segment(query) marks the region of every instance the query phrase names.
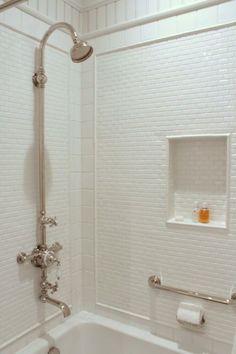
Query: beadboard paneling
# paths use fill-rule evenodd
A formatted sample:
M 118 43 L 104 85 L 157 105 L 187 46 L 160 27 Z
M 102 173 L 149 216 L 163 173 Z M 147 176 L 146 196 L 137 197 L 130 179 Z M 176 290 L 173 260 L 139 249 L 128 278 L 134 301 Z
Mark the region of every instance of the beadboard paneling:
M 82 23 L 84 17 L 86 20 L 86 15 L 80 17 L 80 10 L 79 6 L 77 6 L 75 2 L 67 0 L 39 0 L 41 1 L 33 0 L 28 0 L 27 5 L 23 5 L 29 7 L 37 11 L 41 14 L 48 17 L 54 21 L 65 21 L 73 24 L 77 31 L 82 32 Z
M 87 8 L 81 10 L 83 14 L 84 21 L 88 21 L 87 27 L 87 31 L 89 32 L 101 29 L 105 27 L 109 27 L 123 22 L 135 19 L 140 18 L 156 13 L 164 11 L 177 7 L 199 2 L 200 0 L 171 0 L 120 0 L 116 0 L 103 4 L 96 4 L 91 8 L 85 9 Z

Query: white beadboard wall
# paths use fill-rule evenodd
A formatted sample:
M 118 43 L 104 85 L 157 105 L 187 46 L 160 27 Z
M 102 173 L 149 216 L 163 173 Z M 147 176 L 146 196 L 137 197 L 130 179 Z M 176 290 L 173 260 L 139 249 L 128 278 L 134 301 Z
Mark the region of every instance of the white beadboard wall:
M 1 79 L 0 96 L 1 136 L 0 142 L 1 158 L 1 175 L 0 179 L 1 213 L 0 219 L 1 229 L 0 266 L 1 288 L 0 353 L 12 354 L 51 327 L 63 320 L 61 313 L 53 306 L 41 304 L 38 299 L 39 285 L 38 271 L 29 264 L 20 266 L 16 263 L 16 256 L 19 251 L 30 252 L 37 243 L 36 234 L 37 216 L 36 212 L 37 192 L 37 159 L 35 143 L 37 127 L 34 110 L 34 92 L 32 82 L 35 58 L 35 49 L 48 26 L 43 22 L 18 9 L 11 9 L 0 14 L 0 75 Z M 48 76 L 48 84 L 46 90 L 46 134 L 47 156 L 47 205 L 49 215 L 58 217 L 59 226 L 48 230 L 49 243 L 58 240 L 64 247 L 60 255 L 62 266 L 62 277 L 59 283 L 60 291 L 54 295 L 72 305 L 73 313 L 82 308 L 82 288 L 81 189 L 82 182 L 81 153 L 81 124 L 80 115 L 81 65 L 71 63 L 68 53 L 71 43 L 69 36 L 59 32 L 50 39 L 51 46 L 46 47 L 46 69 Z M 55 281 L 55 269 L 50 274 L 50 280 Z
M 76 1 L 70 0 L 29 0 L 23 4 L 18 6 L 18 8 L 27 13 L 30 13 L 44 22 L 49 23 L 47 22 L 65 21 L 71 23 L 75 28 L 75 29 L 81 33 L 83 25 L 82 26 L 83 17 L 81 12 L 80 7 Z
M 93 32 L 95 36 L 96 31 L 102 30 L 122 23 L 126 23 L 133 20 L 138 19 L 144 18 L 154 14 L 162 13 L 173 9 L 177 9 L 188 5 L 201 3 L 201 0 L 110 0 L 106 1 L 102 1 L 84 8 L 81 8 L 81 13 L 83 17 L 83 33 L 88 33 Z
M 234 224 L 233 211 L 231 211 L 230 233 L 203 233 L 195 229 L 179 230 L 165 228 L 166 214 L 166 197 L 163 191 L 161 197 L 155 188 L 155 181 L 158 175 L 164 189 L 166 183 L 165 164 L 165 146 L 161 149 L 163 169 L 158 169 L 158 140 L 163 141 L 165 135 L 186 133 L 182 120 L 189 125 L 193 119 L 193 128 L 195 133 L 233 131 L 235 110 L 233 94 L 235 83 L 233 75 L 235 71 L 235 47 L 234 42 L 236 18 L 236 2 L 233 0 L 155 22 L 113 32 L 111 26 L 110 33 L 91 40 L 96 54 L 95 61 L 82 64 L 82 120 L 87 121 L 90 143 L 95 139 L 95 149 L 97 156 L 97 169 L 93 163 L 94 153 L 90 151 L 87 168 L 91 175 L 95 173 L 97 208 L 94 207 L 93 182 L 88 186 L 88 194 L 83 201 L 86 205 L 83 222 L 83 265 L 84 277 L 83 289 L 86 309 L 140 325 L 151 326 L 144 319 L 150 315 L 155 315 L 155 324 L 160 334 L 173 339 L 189 341 L 203 347 L 203 351 L 220 354 L 230 352 L 222 343 L 232 343 L 235 329 L 235 316 L 232 309 L 215 305 L 206 305 L 210 319 L 203 336 L 196 335 L 176 327 L 175 318 L 177 303 L 183 299 L 170 295 L 158 298 L 155 292 L 150 298 L 147 287 L 147 278 L 150 273 L 162 271 L 166 282 L 194 290 L 197 284 L 191 282 L 192 277 L 197 279 L 198 289 L 228 297 L 235 276 L 233 254 L 235 240 L 233 236 Z M 175 122 L 169 127 L 167 119 L 158 121 L 160 114 L 164 114 L 156 102 L 160 90 L 165 90 L 166 96 L 165 105 L 171 110 L 171 104 L 177 104 L 176 85 L 184 80 L 181 72 L 188 72 L 188 66 L 196 70 L 193 82 L 197 85 L 199 74 L 205 69 L 201 67 L 200 57 L 212 63 L 207 73 L 209 86 L 215 81 L 214 67 L 218 67 L 220 77 L 221 69 L 225 71 L 228 96 L 222 102 L 213 89 L 208 91 L 208 97 L 220 101 L 226 110 L 231 109 L 226 119 L 221 107 L 206 114 L 208 119 L 218 123 L 219 125 L 205 124 L 203 115 L 195 119 L 193 115 L 194 105 L 192 98 L 186 99 L 186 109 L 193 110 L 185 119 L 181 113 L 181 98 L 178 108 L 178 115 L 173 107 L 171 113 Z M 115 163 L 116 159 L 138 154 L 139 139 L 143 139 L 141 145 L 149 174 L 141 173 L 142 162 L 130 159 L 129 167 L 138 168 L 132 177 L 132 189 L 129 190 L 128 171 L 124 183 L 119 182 L 120 175 Z M 201 257 L 191 259 L 192 268 L 188 263 L 188 257 L 199 243 L 207 245 L 202 251 Z M 164 257 L 155 257 L 159 250 L 159 244 L 165 248 Z M 148 198 L 140 200 L 137 191 L 150 193 Z M 123 195 L 122 190 L 127 196 L 125 205 L 117 203 Z M 216 265 L 224 285 L 217 283 Z M 168 85 L 174 85 L 172 92 L 176 100 L 169 96 Z M 168 261 L 175 271 L 175 276 L 172 271 L 167 269 Z M 133 207 L 140 210 L 139 217 L 132 211 Z M 160 197 L 163 206 L 161 210 L 157 206 Z M 96 125 L 97 137 L 93 136 L 93 126 Z M 182 59 L 184 61 L 179 73 L 176 66 L 181 64 Z M 160 68 L 157 58 L 164 57 Z M 226 264 L 221 259 L 227 251 Z M 189 55 L 185 63 L 182 53 Z M 149 171 L 151 161 L 155 173 Z M 148 309 L 148 304 L 154 306 L 153 312 Z M 227 62 L 219 68 L 220 60 Z M 186 266 L 192 271 L 186 275 Z M 223 71 L 221 79 L 220 86 L 224 81 Z M 164 317 L 161 307 L 167 310 Z M 184 241 L 187 249 L 180 247 Z M 235 172 L 232 167 L 232 181 Z M 162 85 L 157 81 L 162 77 Z M 182 260 L 175 258 L 177 253 Z M 202 276 L 197 277 L 198 269 Z M 143 142 L 147 137 L 149 144 Z M 127 210 L 129 202 L 132 208 Z M 157 132 L 154 136 L 152 128 Z M 142 262 L 137 261 L 138 255 Z M 144 184 L 142 189 L 139 182 Z M 161 55 L 158 48 L 162 48 Z M 141 91 L 144 95 L 139 97 Z M 147 135 L 142 134 L 143 129 Z M 199 265 L 198 258 L 202 260 Z M 212 261 L 208 262 L 208 256 Z

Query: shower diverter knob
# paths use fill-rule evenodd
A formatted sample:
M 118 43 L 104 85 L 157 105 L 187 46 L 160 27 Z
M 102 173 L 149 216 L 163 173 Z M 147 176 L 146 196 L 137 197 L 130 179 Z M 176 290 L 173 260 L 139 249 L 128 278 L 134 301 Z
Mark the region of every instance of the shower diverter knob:
M 54 264 L 57 260 L 57 259 L 54 252 L 52 251 L 45 251 L 44 255 L 43 256 L 43 265 L 47 267 L 48 267 Z

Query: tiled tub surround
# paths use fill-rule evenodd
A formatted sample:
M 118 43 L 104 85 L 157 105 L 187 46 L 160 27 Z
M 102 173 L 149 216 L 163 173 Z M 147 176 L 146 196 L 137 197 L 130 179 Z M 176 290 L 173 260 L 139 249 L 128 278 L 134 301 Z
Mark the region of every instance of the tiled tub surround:
M 182 297 L 171 294 L 149 291 L 147 284 L 148 276 L 152 274 L 162 274 L 164 283 L 178 287 L 228 297 L 236 278 L 236 244 L 234 235 L 236 222 L 234 210 L 235 190 L 235 130 L 236 126 L 235 87 L 235 64 L 236 48 L 235 43 L 236 27 L 231 27 L 192 35 L 167 41 L 114 52 L 98 56 L 96 66 L 96 248 L 96 302 L 99 308 L 108 308 L 115 313 L 122 313 L 126 316 L 132 315 L 141 318 L 152 318 L 159 325 L 169 328 L 169 336 L 179 328 L 175 318 L 178 305 Z M 171 136 L 199 134 L 227 134 L 232 133 L 230 193 L 229 226 L 228 231 L 220 232 L 204 229 L 170 227 L 166 225 L 168 198 L 168 146 L 166 137 Z M 235 311 L 232 307 L 202 302 L 207 314 L 207 322 L 203 332 L 202 340 L 210 337 L 227 343 L 232 343 L 236 325 Z M 185 339 L 189 338 L 184 330 L 178 329 Z

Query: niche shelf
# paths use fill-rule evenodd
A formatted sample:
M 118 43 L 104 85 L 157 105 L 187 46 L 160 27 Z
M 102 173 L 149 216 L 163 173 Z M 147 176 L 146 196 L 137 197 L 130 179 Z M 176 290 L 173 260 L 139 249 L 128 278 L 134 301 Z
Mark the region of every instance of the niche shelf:
M 181 136 L 167 136 L 169 148 L 168 195 L 168 212 L 167 225 L 178 226 L 198 227 L 208 229 L 226 229 L 228 225 L 228 201 L 229 197 L 228 193 L 229 185 L 229 162 L 230 134 L 223 135 L 203 135 Z M 192 222 L 192 213 L 195 201 L 200 203 L 207 202 L 210 210 L 210 222 L 206 224 Z M 178 219 L 182 216 L 182 220 Z

